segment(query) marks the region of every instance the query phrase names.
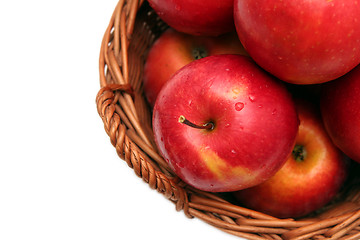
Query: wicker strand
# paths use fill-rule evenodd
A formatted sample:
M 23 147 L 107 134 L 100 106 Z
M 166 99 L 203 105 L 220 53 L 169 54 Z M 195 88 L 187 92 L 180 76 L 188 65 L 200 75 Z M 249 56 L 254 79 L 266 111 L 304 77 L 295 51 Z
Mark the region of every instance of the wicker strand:
M 339 236 L 341 235 L 337 232 L 341 231 L 343 236 L 346 232 L 350 231 L 353 228 L 359 225 L 360 224 L 356 224 L 358 222 L 360 222 L 360 210 L 358 210 L 355 214 L 350 217 L 343 222 L 337 225 L 328 231 L 324 234 L 325 236 L 330 237 L 335 235 Z M 349 225 L 353 227 L 348 229 L 347 230 L 345 232 L 343 228 L 347 227 Z M 342 228 L 343 230 L 341 230 Z M 355 224 L 354 223 L 355 221 Z
M 121 118 L 115 111 L 113 100 L 109 100 L 113 95 L 109 94 L 109 90 L 101 89 L 97 98 L 99 114 L 103 120 L 105 130 L 108 134 L 112 143 L 115 147 L 120 157 L 126 161 L 129 167 L 133 168 L 136 175 L 142 178 L 145 182 L 149 183 L 150 187 L 157 190 L 165 195 L 165 197 L 175 202 L 177 202 L 178 210 L 185 208 L 184 204 L 187 204 L 187 195 L 182 188 L 180 188 L 167 176 L 162 172 L 159 171 L 159 167 L 153 163 L 151 164 L 137 146 L 128 136 L 125 125 L 121 123 Z
M 340 223 L 345 220 L 352 215 L 352 213 L 348 213 L 341 216 L 331 218 L 322 220 L 315 223 L 298 228 L 294 230 L 290 231 L 287 232 L 283 235 L 284 239 L 292 239 L 298 236 L 302 235 L 307 234 L 321 230 L 326 230 L 326 231 L 325 231 L 321 233 L 326 233 L 328 227 L 330 227 Z

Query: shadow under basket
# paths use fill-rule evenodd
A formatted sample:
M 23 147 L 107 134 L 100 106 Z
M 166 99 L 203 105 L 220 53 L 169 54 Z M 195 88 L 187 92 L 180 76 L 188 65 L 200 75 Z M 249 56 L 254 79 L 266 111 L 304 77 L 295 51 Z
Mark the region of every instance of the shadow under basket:
M 100 116 L 103 121 L 105 130 L 108 135 L 120 158 L 126 161 L 129 167 L 153 189 L 155 189 L 175 204 L 176 210 L 182 211 L 190 218 L 196 217 L 225 232 L 247 239 L 360 239 L 360 174 L 359 164 L 354 164 L 351 175 L 342 190 L 334 200 L 322 209 L 303 218 L 297 219 L 279 219 L 272 216 L 236 205 L 232 201 L 226 194 L 218 194 L 200 191 L 189 186 L 180 180 L 172 171 L 158 152 L 155 145 L 151 125 L 151 111 L 144 97 L 142 84 L 144 64 L 148 50 L 155 40 L 168 28 L 151 9 L 146 1 L 136 0 L 120 0 L 115 8 L 108 27 L 105 32 L 101 47 L 99 64 L 100 78 L 100 89 L 96 97 L 97 109 Z

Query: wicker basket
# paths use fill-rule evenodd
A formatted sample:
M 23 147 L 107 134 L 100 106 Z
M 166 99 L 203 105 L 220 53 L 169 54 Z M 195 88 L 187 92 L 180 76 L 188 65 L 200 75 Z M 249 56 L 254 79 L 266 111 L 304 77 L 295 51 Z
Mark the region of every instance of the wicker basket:
M 173 173 L 158 152 L 154 143 L 151 126 L 151 112 L 143 94 L 142 85 L 143 69 L 147 51 L 154 41 L 167 27 L 158 17 L 144 0 L 119 0 L 103 38 L 100 55 L 100 89 L 96 98 L 98 112 L 103 121 L 105 129 L 120 158 L 126 161 L 129 167 L 152 188 L 163 194 L 168 199 L 174 202 L 178 211 L 182 210 L 189 218 L 196 217 L 228 233 L 247 239 L 360 239 L 360 173 L 359 164 L 354 164 L 350 178 L 341 192 L 332 203 L 310 216 L 299 219 L 280 219 L 233 204 L 231 198 L 225 194 L 217 194 L 199 191 L 185 184 Z

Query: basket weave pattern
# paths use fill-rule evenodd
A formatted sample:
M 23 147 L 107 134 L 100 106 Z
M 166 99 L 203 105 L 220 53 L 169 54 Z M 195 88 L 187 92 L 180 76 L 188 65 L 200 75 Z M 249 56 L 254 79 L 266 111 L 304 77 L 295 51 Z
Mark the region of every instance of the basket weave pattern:
M 228 233 L 247 239 L 360 239 L 360 195 L 359 166 L 354 167 L 352 176 L 336 200 L 317 213 L 302 219 L 280 219 L 233 204 L 225 195 L 200 191 L 185 184 L 173 173 L 164 160 L 158 153 L 152 134 L 151 121 L 151 111 L 144 97 L 142 86 L 143 69 L 147 52 L 151 45 L 167 27 L 143 0 L 119 0 L 103 37 L 100 53 L 99 69 L 100 75 L 100 89 L 96 97 L 97 109 L 99 114 L 103 121 L 105 130 L 108 135 L 120 158 L 126 161 L 129 167 L 152 188 L 163 194 L 166 198 L 174 202 L 178 211 L 182 210 L 186 216 L 198 218 Z

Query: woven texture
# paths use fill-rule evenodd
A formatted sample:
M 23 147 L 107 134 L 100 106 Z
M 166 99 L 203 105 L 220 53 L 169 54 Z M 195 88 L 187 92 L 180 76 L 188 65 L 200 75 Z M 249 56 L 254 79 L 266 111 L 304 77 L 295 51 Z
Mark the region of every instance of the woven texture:
M 178 211 L 182 211 L 190 218 L 196 217 L 225 232 L 247 239 L 360 239 L 360 187 L 359 166 L 354 164 L 350 178 L 343 189 L 332 203 L 310 216 L 299 219 L 280 219 L 233 204 L 227 194 L 217 194 L 200 191 L 185 184 L 173 173 L 156 149 L 151 126 L 151 111 L 145 99 L 142 88 L 143 70 L 147 52 L 155 40 L 167 29 L 167 25 L 163 23 L 145 1 L 120 0 L 116 6 L 104 35 L 101 47 L 99 64 L 100 80 L 100 89 L 96 97 L 97 109 L 111 142 L 120 158 L 124 160 L 130 168 L 152 188 L 163 194 L 168 199 L 174 203 Z

